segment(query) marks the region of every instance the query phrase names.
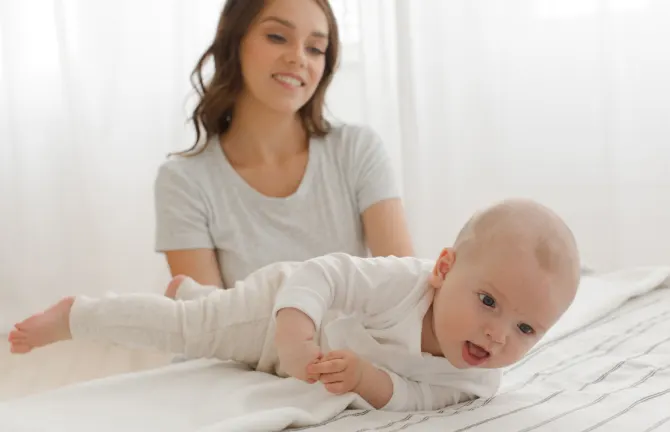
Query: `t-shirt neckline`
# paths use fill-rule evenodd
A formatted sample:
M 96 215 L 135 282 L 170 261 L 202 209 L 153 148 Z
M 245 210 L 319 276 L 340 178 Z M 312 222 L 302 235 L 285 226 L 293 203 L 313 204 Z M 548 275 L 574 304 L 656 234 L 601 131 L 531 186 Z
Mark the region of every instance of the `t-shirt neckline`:
M 316 143 L 317 139 L 311 136 L 308 143 L 308 152 L 307 161 L 304 174 L 296 190 L 290 195 L 283 197 L 275 197 L 263 194 L 247 182 L 232 165 L 222 148 L 218 138 L 214 138 L 209 145 L 213 147 L 217 163 L 233 181 L 235 186 L 240 192 L 253 199 L 267 202 L 286 203 L 297 199 L 305 195 L 309 189 L 315 168 L 316 158 L 316 152 L 319 147 Z

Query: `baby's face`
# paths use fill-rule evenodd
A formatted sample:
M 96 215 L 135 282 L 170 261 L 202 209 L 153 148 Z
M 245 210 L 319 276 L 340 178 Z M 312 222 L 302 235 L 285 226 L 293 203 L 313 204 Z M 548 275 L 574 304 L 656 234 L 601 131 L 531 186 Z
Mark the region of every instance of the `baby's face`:
M 571 303 L 574 293 L 559 286 L 560 280 L 539 267 L 532 255 L 519 251 L 508 250 L 507 253 L 484 253 L 479 259 L 460 262 L 457 256 L 445 276 L 443 283 L 436 293 L 433 305 L 433 317 L 434 331 L 443 354 L 455 367 L 462 368 L 478 367 L 483 368 L 501 368 L 517 362 L 529 351 L 556 322 Z

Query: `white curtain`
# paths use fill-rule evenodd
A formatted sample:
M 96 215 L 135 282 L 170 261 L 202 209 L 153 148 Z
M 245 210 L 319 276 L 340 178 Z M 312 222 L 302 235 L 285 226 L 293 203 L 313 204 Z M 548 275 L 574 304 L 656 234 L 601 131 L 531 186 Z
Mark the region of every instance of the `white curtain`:
M 603 271 L 634 265 L 670 264 L 670 49 L 670 2 L 663 0 L 529 0 L 523 1 L 419 0 L 359 0 L 359 61 L 343 68 L 350 88 L 360 90 L 341 102 L 336 111 L 346 114 L 348 105 L 366 107 L 353 113 L 382 132 L 397 158 L 415 241 L 420 255 L 434 256 L 456 233 L 475 208 L 508 196 L 530 196 L 553 207 L 566 218 L 576 233 L 586 264 Z
M 328 98 L 331 114 L 338 119 L 370 124 L 383 136 L 396 162 L 419 255 L 430 257 L 451 240 L 473 209 L 507 196 L 531 196 L 557 209 L 575 229 L 586 263 L 602 271 L 632 265 L 670 264 L 670 49 L 670 4 L 664 0 L 556 0 L 496 1 L 446 0 L 332 0 L 343 30 L 344 59 Z M 169 276 L 162 256 L 153 253 L 153 181 L 157 167 L 168 152 L 189 147 L 194 136 L 186 121 L 190 70 L 213 34 L 222 0 L 149 0 L 0 0 L 0 332 L 19 318 L 69 293 L 99 295 L 109 291 L 161 291 Z

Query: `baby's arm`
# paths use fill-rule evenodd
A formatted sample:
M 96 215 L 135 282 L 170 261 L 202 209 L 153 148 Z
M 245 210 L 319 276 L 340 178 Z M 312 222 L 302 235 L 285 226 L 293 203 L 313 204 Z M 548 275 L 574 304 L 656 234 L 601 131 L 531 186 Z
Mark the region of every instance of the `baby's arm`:
M 419 382 L 403 377 L 392 371 L 378 367 L 348 350 L 328 352 L 323 360 L 308 366 L 307 373 L 320 375 L 319 379 L 330 393 L 341 394 L 352 392 L 357 394 L 367 403 L 358 408 L 372 408 L 380 410 L 401 412 L 430 411 L 439 409 L 478 397 L 491 397 L 498 389 L 500 375 L 495 372 L 465 376 L 460 373 L 453 374 L 453 379 L 443 376 L 435 378 L 440 381 L 447 382 L 447 384 L 433 384 L 426 382 Z
M 276 319 L 276 340 L 284 342 L 303 342 L 310 341 L 314 339 L 316 329 L 314 323 L 311 318 L 299 310 L 294 308 L 283 308 L 277 312 Z
M 381 369 L 364 359 L 359 359 L 360 377 L 358 383 L 351 391 L 357 394 L 375 409 L 379 410 L 407 412 L 414 411 L 430 411 L 443 408 L 472 398 L 473 396 L 460 389 L 453 387 L 437 386 L 410 380 L 400 376 L 394 372 Z
M 382 409 L 392 398 L 394 390 L 393 381 L 388 373 L 376 367 L 371 363 L 362 359 L 362 365 L 361 378 L 359 384 L 353 391 L 376 409 Z
M 318 377 L 328 391 L 334 394 L 342 394 L 352 392 L 358 394 L 374 408 L 378 409 L 386 405 L 393 395 L 393 384 L 389 375 L 385 372 L 377 368 L 371 363 L 349 350 L 335 350 L 325 355 L 323 359 L 307 367 L 307 372 Z
M 381 408 L 382 410 L 407 412 L 418 411 L 432 411 L 437 410 L 473 399 L 493 396 L 498 389 L 499 381 L 482 377 L 473 379 L 466 377 L 454 377 L 453 383 L 447 385 L 443 384 L 434 384 L 414 381 L 401 376 L 391 371 L 386 371 L 391 379 L 393 388 L 393 394 L 388 403 Z
M 321 358 L 320 348 L 314 343 L 315 329 L 315 325 L 311 318 L 297 309 L 291 308 L 283 308 L 277 312 L 276 318 L 275 342 L 281 367 L 288 374 L 296 378 L 310 382 L 314 382 L 319 376 L 307 374 L 306 366 Z
M 350 392 L 356 393 L 373 408 L 380 410 L 405 412 L 414 411 L 431 411 L 471 399 L 477 394 L 484 396 L 489 396 L 493 394 L 493 386 L 472 381 L 454 381 L 453 386 L 443 386 L 416 382 L 403 377 L 391 371 L 379 368 L 370 362 L 361 358 L 349 350 L 341 350 L 328 353 L 323 360 L 308 366 L 307 370 L 309 374 L 317 375 L 328 391 L 335 394 L 342 394 Z
M 276 298 L 275 313 L 284 308 L 296 308 L 311 318 L 318 332 L 324 315 L 330 309 L 336 309 L 348 314 L 359 313 L 368 316 L 387 311 L 406 299 L 410 293 L 422 291 L 415 290 L 416 284 L 421 282 L 426 270 L 419 261 L 390 257 L 367 259 L 336 253 L 306 261 L 284 280 Z
M 303 369 L 311 362 L 319 358 L 321 353 L 309 352 L 311 361 L 306 361 L 304 356 L 298 361 L 292 353 L 295 347 L 315 346 L 313 341 L 315 333 L 319 331 L 324 316 L 329 309 L 337 309 L 347 313 L 359 313 L 368 316 L 387 311 L 406 298 L 424 274 L 425 270 L 417 260 L 405 260 L 393 257 L 370 259 L 364 259 L 340 253 L 336 253 L 308 260 L 303 263 L 284 280 L 276 297 L 273 313 L 276 320 L 276 332 L 275 339 L 284 370 L 292 375 L 285 366 L 297 367 L 300 362 Z

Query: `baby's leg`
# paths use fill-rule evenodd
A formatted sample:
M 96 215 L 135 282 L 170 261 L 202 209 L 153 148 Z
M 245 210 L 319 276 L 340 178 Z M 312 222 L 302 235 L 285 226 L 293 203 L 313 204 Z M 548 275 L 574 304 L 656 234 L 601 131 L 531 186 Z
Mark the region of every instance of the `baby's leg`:
M 268 330 L 272 308 L 272 291 L 263 286 L 246 285 L 232 290 L 216 289 L 206 297 L 188 301 L 174 301 L 166 297 L 149 294 L 134 294 L 98 299 L 78 297 L 62 311 L 55 306 L 44 313 L 40 322 L 36 322 L 38 315 L 18 325 L 12 337 L 19 352 L 26 352 L 30 349 L 70 337 L 74 339 L 86 339 L 117 344 L 133 348 L 152 348 L 171 353 L 180 353 L 192 358 L 213 357 L 225 360 L 233 360 L 255 365 L 259 360 L 267 344 Z
M 164 295 L 169 298 L 180 300 L 191 300 L 203 297 L 205 297 L 214 291 L 221 288 L 213 286 L 200 285 L 192 279 L 182 275 L 180 275 L 173 278 L 166 290 Z
M 67 297 L 48 309 L 41 313 L 34 315 L 20 323 L 16 324 L 15 330 L 9 333 L 10 350 L 12 353 L 21 354 L 30 352 L 33 348 L 47 345 L 59 341 L 71 339 L 69 324 L 70 311 L 75 297 Z
M 166 296 L 179 300 L 193 300 L 205 297 L 221 288 L 217 286 L 201 285 L 190 278 L 185 276 L 177 276 L 172 281 L 168 287 L 168 291 L 166 292 Z M 168 292 L 172 289 L 174 289 L 174 295 L 172 296 L 168 295 Z
M 19 354 L 26 353 L 35 348 L 71 338 L 69 323 L 70 310 L 75 299 L 74 297 L 68 297 L 43 312 L 34 315 L 15 326 L 15 330 L 10 332 L 9 339 L 11 352 Z M 191 279 L 184 276 L 177 276 L 171 280 L 165 293 L 165 297 L 185 299 L 204 297 L 213 291 L 215 287 L 202 286 Z

